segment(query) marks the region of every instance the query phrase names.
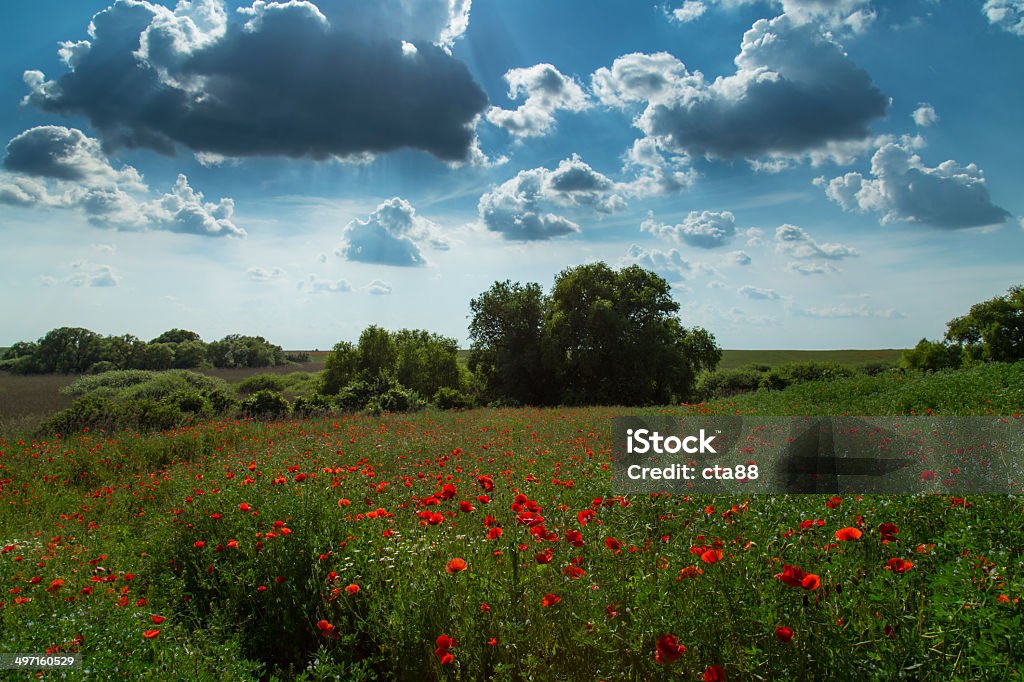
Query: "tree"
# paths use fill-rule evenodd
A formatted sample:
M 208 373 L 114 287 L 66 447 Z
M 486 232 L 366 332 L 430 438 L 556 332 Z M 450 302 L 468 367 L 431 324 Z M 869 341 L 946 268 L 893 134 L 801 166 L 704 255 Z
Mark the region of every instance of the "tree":
M 456 340 L 423 330 L 413 330 L 403 329 L 393 334 L 396 347 L 396 359 L 395 374 L 400 384 L 428 398 L 434 396 L 440 388 L 460 388 L 460 371 L 458 361 L 458 345 Z
M 904 350 L 901 357 L 901 363 L 905 368 L 932 371 L 943 369 L 959 367 L 962 361 L 962 350 L 959 346 L 938 341 L 932 341 L 922 338 L 913 349 Z
M 149 343 L 179 343 L 193 341 L 202 341 L 200 335 L 193 331 L 176 328 L 164 332 L 154 339 Z
M 947 323 L 947 330 L 942 341 L 930 341 L 924 338 L 912 349 L 903 352 L 901 364 L 907 368 L 930 370 L 959 367 L 965 362 L 1014 362 L 1024 359 L 1024 286 L 1013 286 L 1006 294 L 973 305 L 966 315 L 957 317 Z
M 470 301 L 472 317 L 469 329 L 471 348 L 468 364 L 484 381 L 484 394 L 491 399 L 510 399 L 517 402 L 531 404 L 547 402 L 560 391 L 555 378 L 546 375 L 543 362 L 543 347 L 546 300 L 539 284 L 531 283 L 524 285 L 507 281 L 494 283 L 489 289 Z
M 375 380 L 386 374 L 394 372 L 398 355 L 398 349 L 394 339 L 387 330 L 375 325 L 371 325 L 364 330 L 358 339 L 358 366 L 363 379 L 369 381 Z
M 567 269 L 558 275 L 551 293 L 546 322 L 549 364 L 560 369 L 564 401 L 573 403 L 626 404 L 665 403 L 691 394 L 700 369 L 714 369 L 720 358 L 720 352 L 711 334 L 703 329 L 687 330 L 677 316 L 680 305 L 671 297 L 670 285 L 658 275 L 635 265 L 617 271 L 600 262 Z
M 989 361 L 1012 362 L 1024 359 L 1024 286 L 1016 286 L 1009 289 L 1007 294 L 973 305 L 966 315 L 955 318 L 948 323 L 945 339 L 961 348 L 965 357 L 975 361 Z
M 102 336 L 84 328 L 61 327 L 50 331 L 38 342 L 37 349 L 38 364 L 44 373 L 84 373 L 91 365 L 103 359 L 102 354 Z
M 359 358 L 358 352 L 355 346 L 349 342 L 342 341 L 336 344 L 325 359 L 322 377 L 321 393 L 328 395 L 336 395 L 344 387 L 354 380 L 358 372 Z
M 191 340 L 166 344 L 174 349 L 174 368 L 184 369 L 188 369 L 211 366 L 207 356 L 208 350 L 206 344 L 200 340 Z
M 669 285 L 663 278 L 636 265 L 616 270 L 603 263 L 592 263 L 566 269 L 557 276 L 550 295 L 545 298 L 539 285 L 498 282 L 470 303 L 472 318 L 470 326 L 471 349 L 470 367 L 485 380 L 488 397 L 511 399 L 526 403 L 629 404 L 664 403 L 691 396 L 699 371 L 716 367 L 722 354 L 711 334 L 702 328 L 686 329 L 678 317 L 679 304 L 672 299 Z

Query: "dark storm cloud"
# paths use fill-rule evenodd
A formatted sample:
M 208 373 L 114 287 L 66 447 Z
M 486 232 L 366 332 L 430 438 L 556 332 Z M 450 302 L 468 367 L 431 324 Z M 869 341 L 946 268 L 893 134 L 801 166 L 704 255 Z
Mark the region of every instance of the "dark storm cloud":
M 744 35 L 734 74 L 708 82 L 700 72 L 689 72 L 681 61 L 666 53 L 623 55 L 609 68 L 598 69 L 592 80 L 595 93 L 606 105 L 623 106 L 635 101 L 647 104 L 635 124 L 664 149 L 678 153 L 717 157 L 752 157 L 773 153 L 802 153 L 834 142 L 866 138 L 870 121 L 886 114 L 890 100 L 879 91 L 867 73 L 860 69 L 834 40 L 813 23 L 798 23 L 786 14 L 771 20 L 759 20 Z
M 229 14 L 214 0 L 179 6 L 175 11 L 147 3 L 120 0 L 93 18 L 89 41 L 66 45 L 60 50 L 70 71 L 50 82 L 37 70 L 24 74 L 31 91 L 26 100 L 48 112 L 87 117 L 107 147 L 146 147 L 171 154 L 178 144 L 197 152 L 233 156 L 281 156 L 319 159 L 385 152 L 405 147 L 423 150 L 447 161 L 469 160 L 474 141 L 473 125 L 487 104 L 486 96 L 463 65 L 436 44 L 421 39 L 414 52 L 403 48 L 401 39 L 386 32 L 357 31 L 334 6 L 331 20 L 309 2 L 262 3 Z

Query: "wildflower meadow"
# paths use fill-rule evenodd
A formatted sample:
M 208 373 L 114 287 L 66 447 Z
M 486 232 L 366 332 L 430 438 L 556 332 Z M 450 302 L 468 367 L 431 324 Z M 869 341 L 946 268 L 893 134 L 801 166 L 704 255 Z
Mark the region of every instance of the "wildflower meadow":
M 1022 625 L 1024 506 L 1019 496 L 618 496 L 610 488 L 610 422 L 623 408 L 525 408 L 344 416 L 274 422 L 208 421 L 156 434 L 90 431 L 35 439 L 0 439 L 0 651 L 78 652 L 83 668 L 50 675 L 102 679 L 393 679 L 426 680 L 1018 679 L 1024 664 Z M 645 410 L 662 414 L 735 414 L 754 410 L 741 401 Z M 997 404 L 977 409 L 1020 420 L 1019 410 Z

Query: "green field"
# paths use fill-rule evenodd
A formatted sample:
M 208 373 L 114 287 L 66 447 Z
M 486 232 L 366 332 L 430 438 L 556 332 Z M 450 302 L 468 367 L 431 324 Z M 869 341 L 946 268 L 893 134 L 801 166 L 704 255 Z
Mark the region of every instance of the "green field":
M 278 680 L 676 680 L 843 680 L 1013 680 L 1024 666 L 1024 507 L 1020 496 L 668 496 L 621 498 L 610 488 L 610 419 L 627 409 L 486 409 L 274 422 L 213 421 L 152 435 L 92 432 L 36 441 L 0 439 L 0 633 L 5 651 L 81 653 L 92 679 Z M 699 405 L 643 409 L 658 414 L 1002 414 L 1019 416 L 1024 403 L 1024 364 L 996 364 L 932 374 L 896 372 L 806 384 Z
M 902 349 L 883 349 L 867 350 L 853 349 L 851 350 L 724 350 L 718 369 L 732 369 L 751 364 L 774 366 L 791 363 L 826 362 L 849 366 L 857 366 L 872 362 L 886 362 L 894 365 L 898 364 Z

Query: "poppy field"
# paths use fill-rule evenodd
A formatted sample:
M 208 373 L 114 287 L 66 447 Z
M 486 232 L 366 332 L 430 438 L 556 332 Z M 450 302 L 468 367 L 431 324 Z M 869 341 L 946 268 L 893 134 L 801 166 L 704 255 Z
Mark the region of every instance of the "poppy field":
M 105 679 L 450 679 L 549 680 L 1018 679 L 1024 666 L 1024 503 L 1019 497 L 687 496 L 620 497 L 610 489 L 610 420 L 624 411 L 614 408 L 492 409 L 274 422 L 215 421 L 157 434 L 87 432 L 38 440 L 0 438 L 0 652 L 81 653 L 83 669 L 42 675 Z M 664 414 L 735 413 L 737 404 L 659 409 Z

